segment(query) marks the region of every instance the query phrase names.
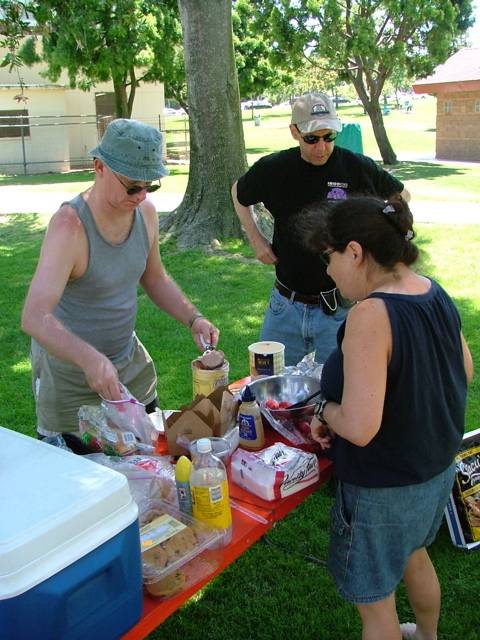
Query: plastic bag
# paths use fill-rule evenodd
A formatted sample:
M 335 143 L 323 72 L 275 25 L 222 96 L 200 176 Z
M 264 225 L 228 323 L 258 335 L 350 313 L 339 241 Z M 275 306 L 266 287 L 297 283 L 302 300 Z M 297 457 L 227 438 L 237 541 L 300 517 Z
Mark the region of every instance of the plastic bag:
M 274 417 L 269 409 L 265 406 L 263 401 L 261 404 L 261 411 L 265 418 L 272 427 L 289 442 L 294 445 L 298 446 L 315 444 L 315 441 L 307 435 L 303 433 L 295 426 L 295 422 L 286 418 L 278 419 Z
M 110 400 L 102 399 L 101 407 L 105 410 L 106 417 L 116 426 L 123 430 L 132 432 L 140 442 L 149 445 L 157 441 L 157 432 L 153 423 L 146 412 L 145 405 L 137 400 L 128 390 L 123 384 L 121 384 L 122 400 Z
M 130 431 L 124 431 L 111 424 L 107 419 L 105 409 L 97 406 L 83 405 L 79 408 L 78 414 L 79 418 L 79 429 L 82 441 L 90 448 L 92 452 L 102 452 L 108 455 L 124 456 L 133 453 L 137 451 L 137 442 L 134 433 Z
M 316 379 L 321 380 L 323 364 L 320 364 L 314 360 L 315 356 L 315 350 L 305 356 L 296 366 L 286 366 L 282 374 L 297 375 L 307 375 Z
M 50 444 L 57 447 L 71 452 L 72 450 L 67 444 L 62 434 L 60 432 L 58 435 L 54 436 L 46 437 L 41 440 L 44 442 Z
M 121 458 L 108 456 L 101 453 L 97 453 L 86 456 L 91 460 L 121 473 L 127 478 L 131 494 L 141 513 L 146 507 L 150 500 L 163 500 L 172 504 L 178 505 L 175 481 L 175 469 L 168 456 L 153 456 L 131 455 Z
M 319 480 L 319 468 L 317 455 L 279 443 L 272 446 L 258 452 L 251 452 L 239 449 L 233 454 L 231 462 L 232 480 L 245 489 L 265 500 L 270 501 L 282 498 L 297 492 Z

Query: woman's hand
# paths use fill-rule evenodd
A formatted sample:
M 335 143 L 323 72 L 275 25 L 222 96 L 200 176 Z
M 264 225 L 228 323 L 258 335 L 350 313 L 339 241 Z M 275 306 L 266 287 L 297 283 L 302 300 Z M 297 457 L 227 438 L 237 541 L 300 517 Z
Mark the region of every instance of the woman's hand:
M 311 433 L 312 438 L 318 443 L 319 443 L 323 451 L 324 450 L 330 448 L 333 439 L 335 434 L 328 426 L 326 423 L 322 422 L 314 416 L 310 425 Z

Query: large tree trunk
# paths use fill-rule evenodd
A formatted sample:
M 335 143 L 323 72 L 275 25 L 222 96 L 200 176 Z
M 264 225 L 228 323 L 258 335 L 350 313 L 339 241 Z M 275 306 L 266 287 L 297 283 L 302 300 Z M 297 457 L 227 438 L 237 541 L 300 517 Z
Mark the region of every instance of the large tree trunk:
M 114 90 L 115 104 L 116 116 L 119 118 L 129 118 L 130 114 L 128 104 L 125 80 L 122 78 L 112 74 L 113 86 Z
M 208 245 L 215 239 L 241 236 L 241 227 L 234 211 L 230 193 L 231 185 L 247 169 L 237 74 L 234 58 L 231 17 L 231 0 L 178 0 L 184 38 L 184 50 L 188 92 L 188 107 L 190 131 L 190 168 L 187 189 L 182 203 L 161 225 L 162 229 L 171 231 L 177 238 L 178 246 L 185 247 Z
M 375 138 L 384 163 L 387 164 L 392 165 L 397 163 L 397 157 L 391 145 L 386 132 L 380 105 L 378 100 L 372 101 L 366 106 L 366 110 L 370 118 Z
M 376 82 L 370 77 L 368 82 L 364 81 L 364 72 L 361 61 L 359 61 L 357 70 L 349 74 L 350 79 L 355 88 L 364 108 L 370 119 L 377 144 L 384 163 L 392 165 L 397 163 L 397 158 L 388 138 L 385 128 L 381 109 L 379 99 L 385 82 L 384 78 L 377 78 Z M 366 84 L 369 88 L 368 92 Z

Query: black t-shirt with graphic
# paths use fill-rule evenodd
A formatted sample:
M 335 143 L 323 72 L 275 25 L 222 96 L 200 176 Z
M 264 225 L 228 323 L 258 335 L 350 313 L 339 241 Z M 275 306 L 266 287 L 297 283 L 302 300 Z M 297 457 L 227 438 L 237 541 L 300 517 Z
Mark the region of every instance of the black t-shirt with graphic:
M 265 156 L 258 161 L 238 180 L 237 197 L 242 205 L 247 206 L 262 202 L 274 217 L 273 249 L 279 260 L 276 266 L 276 273 L 279 280 L 290 289 L 307 294 L 314 294 L 334 288 L 334 283 L 326 273 L 326 268 L 319 256 L 306 251 L 295 228 L 298 214 L 305 208 L 325 200 L 342 199 L 352 195 L 375 195 L 386 199 L 394 193 L 400 193 L 405 186 L 368 157 L 337 146 L 324 166 L 315 166 L 301 159 L 299 146 Z

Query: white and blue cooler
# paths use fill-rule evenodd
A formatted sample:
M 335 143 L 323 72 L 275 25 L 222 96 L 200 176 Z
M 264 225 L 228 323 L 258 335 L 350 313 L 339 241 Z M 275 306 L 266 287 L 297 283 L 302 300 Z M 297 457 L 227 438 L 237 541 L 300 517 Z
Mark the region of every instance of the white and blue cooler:
M 108 640 L 119 637 L 141 618 L 143 603 L 141 557 L 137 507 L 131 496 L 126 478 L 122 475 L 82 457 L 0 426 L 0 640 Z

